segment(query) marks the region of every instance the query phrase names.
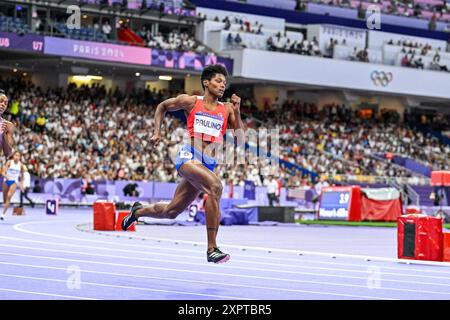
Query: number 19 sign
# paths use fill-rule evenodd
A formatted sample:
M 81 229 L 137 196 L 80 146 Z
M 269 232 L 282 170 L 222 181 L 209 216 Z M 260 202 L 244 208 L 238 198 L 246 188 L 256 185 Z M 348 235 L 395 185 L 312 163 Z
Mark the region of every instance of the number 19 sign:
M 345 187 L 327 187 L 322 189 L 318 214 L 318 219 L 325 220 L 342 220 L 359 221 L 361 216 L 361 203 L 360 198 L 361 194 L 359 186 L 347 186 Z

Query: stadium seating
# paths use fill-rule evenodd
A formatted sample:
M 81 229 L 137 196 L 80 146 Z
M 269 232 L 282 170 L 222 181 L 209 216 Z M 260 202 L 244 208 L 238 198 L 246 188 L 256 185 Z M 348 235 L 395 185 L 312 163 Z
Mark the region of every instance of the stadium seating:
M 9 17 L 3 16 L 0 15 L 0 31 L 17 33 L 18 34 L 25 34 L 30 32 L 30 29 L 28 25 L 22 19 L 18 18 Z
M 101 31 L 90 27 L 83 27 L 79 29 L 74 29 L 68 28 L 65 23 L 55 23 L 53 26 L 58 33 L 57 35 L 63 36 L 68 38 L 81 40 L 105 42 L 107 40 L 107 36 Z

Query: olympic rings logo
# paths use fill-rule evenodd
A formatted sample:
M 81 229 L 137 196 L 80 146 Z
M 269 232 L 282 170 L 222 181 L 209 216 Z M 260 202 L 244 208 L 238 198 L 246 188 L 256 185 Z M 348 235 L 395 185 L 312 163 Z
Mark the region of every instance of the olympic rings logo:
M 375 86 L 380 86 L 386 87 L 393 79 L 393 74 L 390 72 L 379 71 L 373 70 L 370 76 Z

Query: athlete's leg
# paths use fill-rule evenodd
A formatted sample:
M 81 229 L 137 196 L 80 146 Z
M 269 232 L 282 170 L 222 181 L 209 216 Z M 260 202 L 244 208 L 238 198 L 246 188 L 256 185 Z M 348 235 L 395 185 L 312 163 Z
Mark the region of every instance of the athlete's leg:
M 2 188 L 3 198 L 3 202 L 4 206 L 2 215 L 0 217 L 1 220 L 3 220 L 6 214 L 7 209 L 6 205 L 8 194 L 9 187 L 8 186 L 5 182 L 6 181 L 3 181 Z
M 11 185 L 6 193 L 7 195 L 6 200 L 4 204 L 3 217 L 7 216 L 6 215 L 6 213 L 10 205 L 10 202 L 16 190 L 16 184 L 14 183 L 15 184 Z
M 23 200 L 24 192 L 20 191 L 20 203 L 19 207 L 23 207 Z
M 200 191 L 201 191 L 209 195 L 205 203 L 205 210 L 207 231 L 208 247 L 208 252 L 217 247 L 216 238 L 220 222 L 220 200 L 223 189 L 220 179 L 216 175 L 203 165 L 197 161 L 188 161 L 181 166 L 179 171 L 181 175 Z
M 29 189 L 28 187 L 24 189 L 24 194 L 25 200 L 26 198 L 29 202 L 32 208 L 34 207 L 34 203 L 31 198 L 30 198 L 28 194 L 29 192 L 30 187 Z
M 137 218 L 141 217 L 164 218 L 174 219 L 181 213 L 198 197 L 199 191 L 193 185 L 183 178 L 179 185 L 177 187 L 173 198 L 170 203 L 164 202 L 160 202 L 146 206 L 136 211 L 135 215 Z
M 2 187 L 3 199 L 3 203 L 6 203 L 8 191 L 9 188 L 5 181 L 3 181 Z

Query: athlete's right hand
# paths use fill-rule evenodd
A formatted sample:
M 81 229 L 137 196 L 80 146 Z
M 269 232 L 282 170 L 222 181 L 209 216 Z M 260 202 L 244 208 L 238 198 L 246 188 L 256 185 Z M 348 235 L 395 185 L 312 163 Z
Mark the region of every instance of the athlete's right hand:
M 153 145 L 156 148 L 158 145 L 161 139 L 161 135 L 156 133 L 151 137 L 150 141 Z
M 0 126 L 0 131 L 3 133 L 11 133 L 13 132 L 15 128 L 14 124 L 10 122 L 3 119 L 2 120 Z

